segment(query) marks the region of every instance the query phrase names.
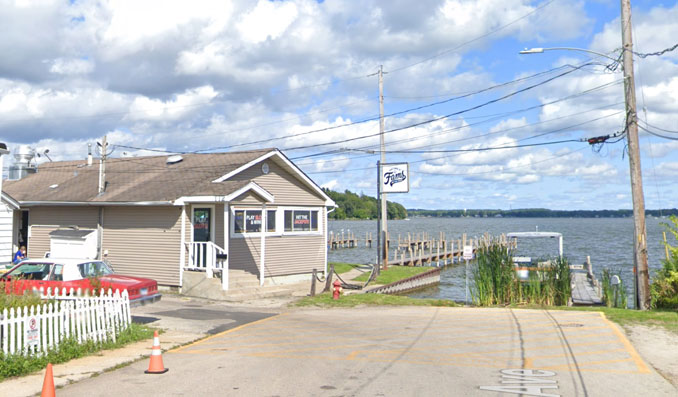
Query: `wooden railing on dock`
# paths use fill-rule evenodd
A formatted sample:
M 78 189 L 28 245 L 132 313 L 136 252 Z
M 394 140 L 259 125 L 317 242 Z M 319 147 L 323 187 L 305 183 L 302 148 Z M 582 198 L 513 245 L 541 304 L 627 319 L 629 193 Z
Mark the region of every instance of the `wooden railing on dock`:
M 473 245 L 475 251 L 479 244 L 500 243 L 506 245 L 511 244 L 511 247 L 515 247 L 515 240 L 509 241 L 504 234 L 497 237 L 493 237 L 487 234 L 475 239 L 467 239 L 466 233 L 458 240 L 448 240 L 444 232 L 439 232 L 437 239 L 432 237 L 428 232 L 414 234 L 408 233 L 405 239 L 399 233 L 397 242 L 389 240 L 391 236 L 387 234 L 388 248 L 395 246 L 393 253 L 393 259 L 389 258 L 387 263 L 396 265 L 417 266 L 443 261 L 450 261 L 454 262 L 454 258 L 460 257 L 464 246 L 468 244 Z M 343 231 L 335 233 L 331 231 L 328 240 L 328 248 L 334 250 L 342 248 L 357 248 L 361 240 L 354 233 L 349 230 L 345 232 Z M 365 232 L 364 247 L 371 248 L 374 240 L 371 232 Z
M 430 265 L 443 266 L 454 263 L 457 263 L 461 261 L 464 246 L 472 245 L 474 253 L 479 246 L 484 246 L 494 243 L 498 243 L 508 246 L 515 247 L 515 240 L 509 241 L 504 234 L 497 237 L 493 237 L 487 234 L 475 239 L 469 238 L 464 233 L 461 238 L 456 240 L 447 240 L 444 232 L 440 232 L 437 240 L 433 238 L 428 234 L 424 233 L 413 237 L 409 232 L 406 240 L 398 236 L 398 243 L 393 251 L 393 257 L 388 260 L 388 265 L 411 266 L 421 266 Z
M 329 248 L 334 250 L 341 248 L 354 248 L 358 247 L 358 240 L 355 235 L 349 230 L 345 235 L 343 229 L 340 233 L 335 233 L 331 231 L 329 236 L 328 243 Z M 366 246 L 367 244 L 367 236 L 366 238 Z M 371 239 L 370 241 L 370 247 L 371 245 Z

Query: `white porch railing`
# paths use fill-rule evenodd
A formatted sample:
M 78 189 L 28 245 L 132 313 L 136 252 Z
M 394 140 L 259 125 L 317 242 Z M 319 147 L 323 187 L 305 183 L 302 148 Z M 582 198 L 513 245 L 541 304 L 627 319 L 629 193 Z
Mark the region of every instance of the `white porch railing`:
M 35 306 L 8 310 L 4 308 L 0 322 L 0 338 L 4 354 L 13 354 L 38 355 L 57 347 L 64 339 L 73 338 L 82 343 L 88 340 L 99 342 L 110 340 L 115 341 L 118 334 L 129 326 L 131 319 L 129 308 L 129 298 L 127 292 L 110 291 L 106 293 L 102 290 L 100 296 L 82 296 L 72 289 L 69 291 L 56 289 L 53 294 L 49 289 L 42 297 L 57 301 Z
M 211 242 L 192 242 L 186 244 L 188 252 L 188 262 L 184 269 L 193 270 L 205 271 L 207 278 L 212 278 L 215 270 L 221 270 L 222 290 L 228 290 L 228 263 L 225 250 Z

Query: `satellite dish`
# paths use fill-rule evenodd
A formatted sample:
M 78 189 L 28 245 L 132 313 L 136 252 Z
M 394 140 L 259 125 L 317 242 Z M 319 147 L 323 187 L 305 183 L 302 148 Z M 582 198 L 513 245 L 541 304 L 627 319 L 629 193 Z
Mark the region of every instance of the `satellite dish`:
M 183 161 L 183 157 L 180 155 L 172 155 L 167 158 L 166 163 L 169 165 L 178 163 L 182 161 Z

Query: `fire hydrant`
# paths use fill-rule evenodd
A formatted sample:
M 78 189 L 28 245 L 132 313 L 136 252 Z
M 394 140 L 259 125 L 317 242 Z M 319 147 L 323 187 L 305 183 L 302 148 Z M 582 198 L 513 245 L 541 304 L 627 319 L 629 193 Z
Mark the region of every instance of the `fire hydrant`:
M 342 290 L 340 281 L 339 280 L 335 280 L 333 284 L 334 288 L 333 297 L 334 300 L 338 300 Z

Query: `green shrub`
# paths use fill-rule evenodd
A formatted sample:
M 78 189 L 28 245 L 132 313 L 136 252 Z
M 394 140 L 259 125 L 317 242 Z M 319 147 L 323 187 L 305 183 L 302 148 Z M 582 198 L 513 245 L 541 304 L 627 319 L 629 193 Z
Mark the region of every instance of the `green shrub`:
M 531 271 L 529 280 L 522 282 L 518 278 L 512 258 L 512 250 L 501 244 L 493 244 L 481 247 L 477 251 L 477 261 L 473 269 L 473 282 L 471 291 L 474 304 L 481 306 L 516 304 L 532 304 L 562 306 L 567 304 L 571 295 L 571 278 L 569 264 L 566 258 L 555 258 L 538 262 L 549 262 L 547 266 L 538 267 L 536 271 Z
M 5 308 L 8 309 L 15 308 L 36 306 L 45 303 L 41 298 L 39 294 L 32 293 L 32 291 L 27 291 L 22 295 L 14 294 L 10 292 L 16 290 L 16 285 L 15 287 L 16 280 L 10 281 L 0 281 L 0 315 Z
M 611 272 L 608 268 L 603 268 L 602 273 L 601 285 L 602 289 L 602 297 L 604 302 L 607 307 L 623 308 L 627 308 L 627 298 L 626 289 L 622 278 L 619 276 L 619 284 L 616 286 L 612 285 L 611 281 L 614 274 L 621 274 L 618 270 Z
M 650 291 L 651 295 L 651 303 L 653 308 L 674 309 L 678 309 L 678 248 L 665 243 L 669 253 L 669 258 L 663 261 L 663 268 L 657 272 L 653 280 Z M 678 217 L 672 216 L 669 218 L 671 223 L 664 223 L 662 224 L 674 237 L 678 242 Z
M 57 348 L 49 350 L 47 353 L 39 356 L 25 356 L 21 354 L 5 355 L 0 351 L 0 381 L 10 377 L 20 376 L 43 370 L 48 363 L 56 364 L 66 362 L 78 358 L 93 354 L 102 350 L 113 349 L 118 348 L 130 343 L 151 338 L 153 335 L 153 330 L 143 325 L 131 323 L 129 327 L 118 335 L 116 342 L 109 341 L 102 343 L 96 343 L 92 341 L 81 343 L 74 339 L 69 339 L 63 340 Z

